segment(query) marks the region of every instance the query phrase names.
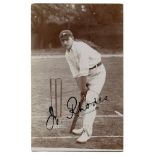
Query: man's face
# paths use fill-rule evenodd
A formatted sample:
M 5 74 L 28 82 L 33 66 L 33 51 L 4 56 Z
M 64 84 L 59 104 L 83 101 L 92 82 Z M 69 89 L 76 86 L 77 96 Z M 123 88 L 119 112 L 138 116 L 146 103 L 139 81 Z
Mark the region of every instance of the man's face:
M 66 48 L 66 49 L 70 49 L 72 46 L 73 42 L 73 38 L 71 37 L 65 39 L 61 39 L 61 42 L 62 46 Z

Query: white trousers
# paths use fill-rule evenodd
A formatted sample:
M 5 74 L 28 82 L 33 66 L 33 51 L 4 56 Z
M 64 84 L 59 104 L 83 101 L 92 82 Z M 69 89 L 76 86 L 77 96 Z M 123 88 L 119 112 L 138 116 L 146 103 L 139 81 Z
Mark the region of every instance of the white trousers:
M 86 130 L 89 135 L 92 135 L 93 129 L 93 125 L 96 115 L 96 104 L 93 104 L 93 103 L 95 100 L 98 101 L 99 97 L 100 94 L 104 84 L 105 83 L 106 73 L 105 67 L 102 65 L 98 67 L 90 70 L 89 73 L 88 78 L 87 76 L 87 81 L 89 89 L 86 96 L 86 101 L 82 104 L 82 108 L 85 109 L 85 110 L 80 113 L 83 115 L 83 129 Z M 89 103 L 89 108 L 88 106 Z M 87 104 L 87 109 L 86 107 Z

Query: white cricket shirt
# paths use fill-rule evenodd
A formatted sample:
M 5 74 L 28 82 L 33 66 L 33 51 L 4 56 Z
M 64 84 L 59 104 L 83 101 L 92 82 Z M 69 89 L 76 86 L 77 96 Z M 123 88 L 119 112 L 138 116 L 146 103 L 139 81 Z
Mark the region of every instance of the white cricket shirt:
M 101 60 L 101 55 L 94 49 L 85 43 L 81 41 L 73 41 L 73 44 L 70 50 L 66 50 L 65 56 L 70 68 L 72 74 L 74 78 L 82 76 L 87 76 L 89 73 L 89 68 L 91 68 L 98 64 Z

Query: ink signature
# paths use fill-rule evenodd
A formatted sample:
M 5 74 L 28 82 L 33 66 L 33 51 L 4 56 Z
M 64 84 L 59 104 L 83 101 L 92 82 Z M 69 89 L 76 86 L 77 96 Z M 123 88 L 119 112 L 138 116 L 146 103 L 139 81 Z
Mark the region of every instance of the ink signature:
M 55 122 L 57 126 L 59 122 L 59 121 L 57 117 L 54 115 L 54 111 L 52 106 L 50 106 L 49 109 L 50 116 L 48 118 L 46 122 L 46 127 L 48 130 L 52 130 L 54 126 Z
M 77 106 L 77 99 L 74 97 L 70 97 L 67 102 L 67 108 L 71 114 L 71 116 L 69 117 L 67 116 L 68 119 L 71 119 L 72 118 L 74 114 L 76 114 L 75 110 Z
M 103 97 L 105 98 L 99 97 L 99 100 L 98 104 L 101 104 L 105 101 L 109 101 L 109 100 L 108 96 Z
M 77 107 L 77 99 L 74 97 L 70 97 L 67 102 L 67 109 L 69 110 L 69 114 L 70 112 L 71 114 L 70 118 L 68 115 L 67 117 L 68 119 L 72 119 L 73 115 L 77 115 L 77 113 L 75 111 Z M 88 103 L 86 104 L 86 108 L 85 109 L 81 107 L 79 110 L 81 113 L 81 111 L 85 111 L 85 110 L 90 108 L 88 107 L 92 104 L 94 106 L 97 104 L 101 104 L 105 101 L 109 101 L 108 96 L 106 96 L 103 98 L 100 97 L 98 103 L 94 97 L 94 101 L 90 103 Z M 79 106 L 78 107 L 79 109 Z

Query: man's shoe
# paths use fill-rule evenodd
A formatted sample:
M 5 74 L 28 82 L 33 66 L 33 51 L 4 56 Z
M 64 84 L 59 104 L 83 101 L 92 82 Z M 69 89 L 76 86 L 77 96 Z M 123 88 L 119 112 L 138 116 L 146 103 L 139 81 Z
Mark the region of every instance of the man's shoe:
M 83 131 L 83 128 L 79 129 L 74 129 L 73 128 L 72 133 L 77 135 L 81 135 Z
M 89 139 L 91 138 L 91 134 L 90 136 L 86 130 L 83 130 L 82 134 L 77 140 L 78 143 L 86 143 L 88 140 Z

